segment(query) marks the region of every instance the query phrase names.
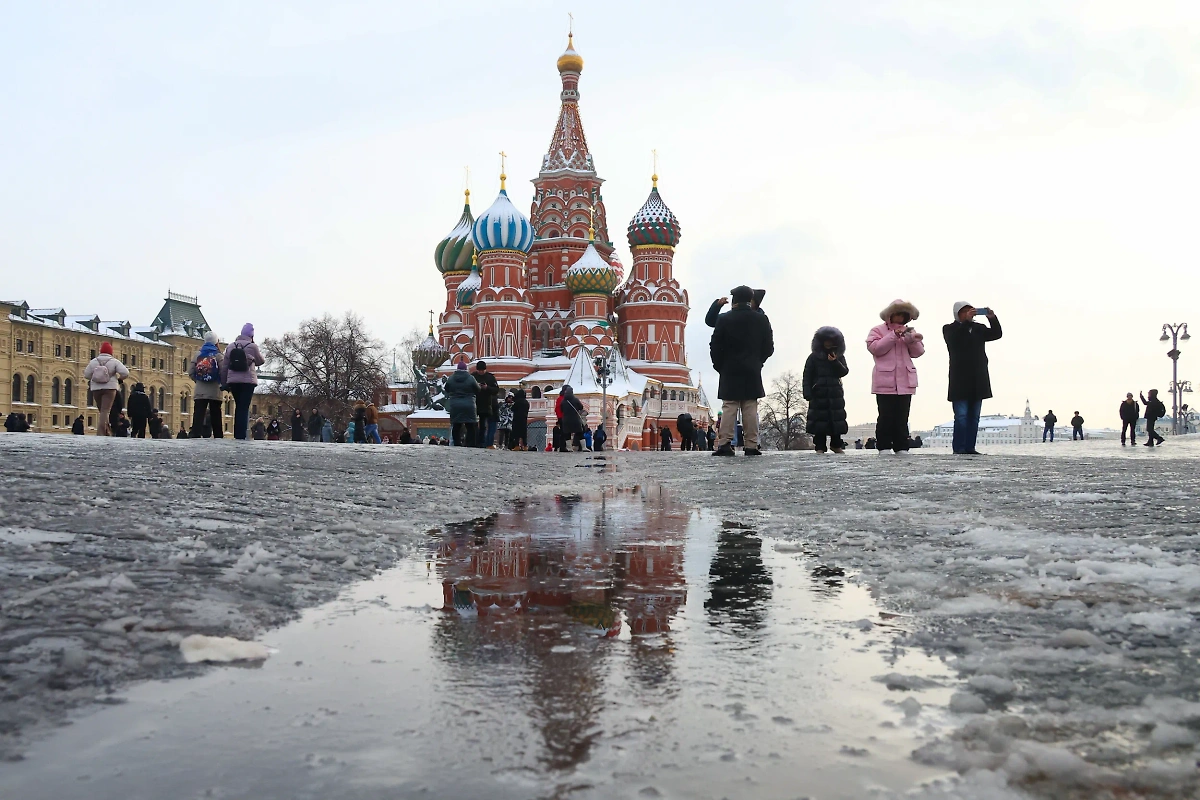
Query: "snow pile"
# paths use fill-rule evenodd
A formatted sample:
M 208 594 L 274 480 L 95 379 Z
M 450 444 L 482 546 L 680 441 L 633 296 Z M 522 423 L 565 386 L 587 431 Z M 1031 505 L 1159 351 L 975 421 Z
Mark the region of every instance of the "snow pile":
M 179 647 L 184 659 L 187 663 L 208 662 L 260 661 L 269 658 L 270 650 L 260 643 L 244 641 L 229 637 L 216 637 L 194 634 L 183 639 L 180 643 Z

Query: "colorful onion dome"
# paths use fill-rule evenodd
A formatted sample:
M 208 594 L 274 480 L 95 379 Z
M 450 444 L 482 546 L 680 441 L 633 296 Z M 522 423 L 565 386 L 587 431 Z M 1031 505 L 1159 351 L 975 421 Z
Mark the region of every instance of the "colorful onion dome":
M 619 284 L 624 278 L 624 267 L 615 248 L 610 257 L 609 262 L 617 276 Z
M 678 244 L 681 234 L 679 221 L 662 200 L 657 188 L 657 175 L 654 174 L 652 190 L 647 200 L 631 221 L 628 228 L 628 241 L 631 247 L 642 245 L 662 245 L 674 247 Z
M 502 172 L 500 193 L 492 205 L 473 224 L 472 239 L 476 250 L 480 252 L 505 249 L 528 253 L 533 243 L 534 235 L 529 220 L 512 204 L 503 185 L 506 177 Z
M 557 61 L 557 68 L 560 73 L 567 72 L 581 73 L 583 66 L 583 60 L 581 56 L 573 47 L 573 33 L 569 35 L 567 48 Z
M 572 295 L 586 294 L 611 295 L 620 281 L 617 273 L 598 251 L 595 246 L 593 232 L 585 253 L 565 273 L 565 283 Z
M 470 190 L 464 190 L 465 199 L 462 216 L 447 237 L 438 244 L 435 250 L 435 262 L 439 271 L 443 274 L 465 273 L 469 272 L 473 246 L 471 240 L 472 226 L 474 222 L 469 203 Z
M 470 274 L 459 284 L 456 293 L 456 298 L 458 306 L 463 309 L 467 309 L 473 306 L 477 292 L 481 287 L 481 278 L 476 257 L 472 254 Z

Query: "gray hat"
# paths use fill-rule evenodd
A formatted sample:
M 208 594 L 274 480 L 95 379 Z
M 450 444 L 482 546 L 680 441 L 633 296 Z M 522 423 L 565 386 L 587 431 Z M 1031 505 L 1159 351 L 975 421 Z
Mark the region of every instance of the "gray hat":
M 954 304 L 953 311 L 954 318 L 957 320 L 962 309 L 967 308 L 975 308 L 971 303 L 964 301 L 959 301 Z

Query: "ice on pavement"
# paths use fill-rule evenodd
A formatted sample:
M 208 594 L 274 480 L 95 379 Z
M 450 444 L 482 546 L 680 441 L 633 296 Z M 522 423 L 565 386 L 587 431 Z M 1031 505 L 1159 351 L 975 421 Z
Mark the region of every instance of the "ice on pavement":
M 815 581 L 846 580 L 863 585 L 905 625 L 889 627 L 882 618 L 854 636 L 884 637 L 898 651 L 923 651 L 946 661 L 955 676 L 945 700 L 926 702 L 931 689 L 895 685 L 898 712 L 919 721 L 931 705 L 953 715 L 954 725 L 914 751 L 914 761 L 958 774 L 920 789 L 927 797 L 1191 797 L 1199 792 L 1196 733 L 1200 731 L 1200 505 L 1195 494 L 1200 443 L 1184 436 L 1155 451 L 1095 441 L 1071 448 L 998 448 L 986 458 L 964 459 L 930 450 L 904 460 L 850 453 L 840 458 L 804 453 L 770 453 L 758 460 L 711 459 L 707 454 L 653 453 L 619 455 L 615 471 L 576 469 L 584 456 L 467 451 L 419 446 L 370 448 L 261 443 L 137 441 L 27 435 L 0 437 L 5 466 L 0 502 L 0 530 L 58 533 L 70 540 L 0 535 L 2 745 L 10 755 L 25 748 L 23 738 L 132 680 L 197 673 L 178 653 L 181 638 L 196 633 L 249 640 L 411 553 L 426 530 L 499 512 L 513 499 L 549 492 L 659 483 L 679 499 L 749 523 L 808 564 Z M 224 487 L 237 482 L 243 503 L 227 505 Z
M 258 661 L 267 659 L 271 653 L 268 647 L 260 643 L 243 641 L 230 637 L 217 637 L 194 634 L 184 638 L 179 645 L 184 661 L 188 663 L 207 662 L 224 663 L 238 661 Z

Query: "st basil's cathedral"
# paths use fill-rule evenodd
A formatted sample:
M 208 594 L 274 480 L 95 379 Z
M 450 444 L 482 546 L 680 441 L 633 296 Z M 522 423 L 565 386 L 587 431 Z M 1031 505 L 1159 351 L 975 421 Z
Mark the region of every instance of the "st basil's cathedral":
M 469 191 L 458 223 L 436 247 L 434 260 L 445 281 L 446 305 L 439 317 L 437 341 L 450 357 L 437 371 L 445 375 L 461 361 L 485 360 L 504 388 L 524 387 L 530 400 L 531 440 L 535 420 L 553 419 L 553 404 L 562 385 L 569 383 L 588 408 L 591 428 L 600 423 L 601 390 L 593 360 L 607 357 L 613 380 L 608 388 L 610 446 L 644 449 L 658 444 L 661 427 L 674 429 L 677 416 L 689 412 L 699 428 L 709 424 L 708 402 L 686 363 L 684 332 L 690 307 L 687 292 L 673 275 L 673 259 L 681 234 L 680 222 L 662 199 L 654 174 L 649 196 L 626 227 L 633 260 L 627 275 L 610 239 L 601 185 L 580 117 L 578 88 L 584 61 L 573 45 L 573 34 L 556 64 L 562 83 L 560 113 L 536 179 L 528 218 L 510 200 L 502 169 L 499 195 L 479 217 L 472 216 Z

